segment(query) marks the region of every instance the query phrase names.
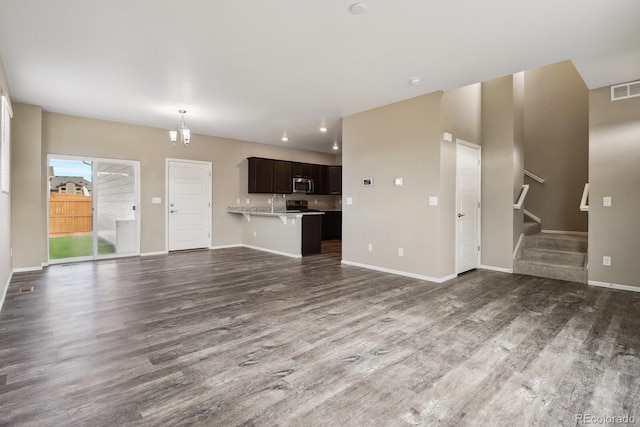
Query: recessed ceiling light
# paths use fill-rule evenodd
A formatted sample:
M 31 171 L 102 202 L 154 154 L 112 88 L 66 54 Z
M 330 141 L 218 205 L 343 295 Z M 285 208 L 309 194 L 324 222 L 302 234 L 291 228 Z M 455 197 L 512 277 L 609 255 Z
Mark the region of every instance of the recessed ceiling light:
M 285 134 L 282 138 L 283 143 L 284 142 L 288 141 L 288 138 Z
M 416 86 L 420 84 L 421 82 L 421 78 L 413 78 L 409 80 L 410 84 Z
M 323 126 L 324 127 L 320 127 L 319 130 L 322 132 L 327 132 L 327 128 Z
M 366 4 L 362 3 L 354 3 L 349 7 L 349 11 L 353 14 L 363 14 L 366 10 Z
M 336 141 L 334 141 L 334 143 L 332 147 L 333 150 L 338 150 L 339 148 L 339 147 Z

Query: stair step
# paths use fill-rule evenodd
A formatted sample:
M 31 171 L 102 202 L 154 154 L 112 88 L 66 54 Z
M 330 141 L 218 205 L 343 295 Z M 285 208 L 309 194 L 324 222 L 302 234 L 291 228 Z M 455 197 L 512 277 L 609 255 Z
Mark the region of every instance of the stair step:
M 541 231 L 540 224 L 536 222 L 530 222 L 526 221 L 528 222 L 524 222 L 524 232 L 525 236 L 532 235 L 540 232 Z
M 586 271 L 583 266 L 557 264 L 538 261 L 523 260 L 521 259 L 515 262 L 514 272 L 520 274 L 542 277 L 553 279 L 562 280 L 580 283 L 586 283 Z
M 566 251 L 585 252 L 586 254 L 588 247 L 588 240 L 586 236 L 578 235 L 555 234 L 543 233 L 539 233 L 527 236 L 526 237 L 524 243 L 524 247 L 529 248 L 535 248 L 557 250 Z
M 586 253 L 584 252 L 566 251 L 560 250 L 524 247 L 521 252 L 521 260 L 538 261 L 555 264 L 566 265 L 573 265 L 583 267 L 586 262 Z

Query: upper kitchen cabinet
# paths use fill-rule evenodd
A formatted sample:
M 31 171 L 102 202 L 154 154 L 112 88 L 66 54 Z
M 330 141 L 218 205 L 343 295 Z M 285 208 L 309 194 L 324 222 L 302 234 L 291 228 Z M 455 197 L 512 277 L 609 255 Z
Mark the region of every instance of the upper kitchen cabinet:
M 308 194 L 323 195 L 340 195 L 342 191 L 342 166 L 330 166 L 255 157 L 249 157 L 248 162 L 248 193 L 291 194 L 293 191 L 293 182 L 292 178 L 299 177 L 309 178 L 313 180 L 313 191 Z
M 327 195 L 327 166 L 313 164 L 315 165 L 311 165 L 311 178 L 313 179 L 314 187 L 313 193 L 320 195 Z
M 251 157 L 252 158 L 248 158 L 248 193 L 274 193 L 275 160 Z
M 337 195 L 342 194 L 342 166 L 327 166 L 327 193 L 331 195 Z
M 293 162 L 292 165 L 292 176 L 295 177 L 304 177 L 309 178 L 311 177 L 312 169 L 312 164 Z
M 248 159 L 248 193 L 267 193 L 288 194 L 292 193 L 291 162 L 279 160 L 252 157 Z
M 292 193 L 292 163 L 288 161 L 275 160 L 274 175 L 274 193 L 281 194 L 288 194 Z

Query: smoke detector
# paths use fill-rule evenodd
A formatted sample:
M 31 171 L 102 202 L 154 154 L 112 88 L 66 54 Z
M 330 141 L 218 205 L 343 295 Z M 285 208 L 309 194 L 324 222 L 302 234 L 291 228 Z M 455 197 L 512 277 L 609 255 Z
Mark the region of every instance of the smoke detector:
M 354 3 L 349 7 L 349 11 L 353 14 L 363 14 L 366 10 L 366 4 L 362 3 Z

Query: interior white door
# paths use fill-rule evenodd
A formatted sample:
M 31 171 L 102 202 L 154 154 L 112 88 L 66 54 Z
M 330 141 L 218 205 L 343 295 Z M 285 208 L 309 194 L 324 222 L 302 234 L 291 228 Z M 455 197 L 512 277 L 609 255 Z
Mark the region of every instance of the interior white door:
M 460 273 L 479 267 L 479 253 L 480 187 L 480 147 L 475 145 L 458 140 L 457 145 L 456 192 L 456 205 L 457 209 L 456 228 L 456 273 Z
M 210 247 L 211 201 L 211 164 L 203 162 L 168 160 L 168 251 L 202 248 Z

